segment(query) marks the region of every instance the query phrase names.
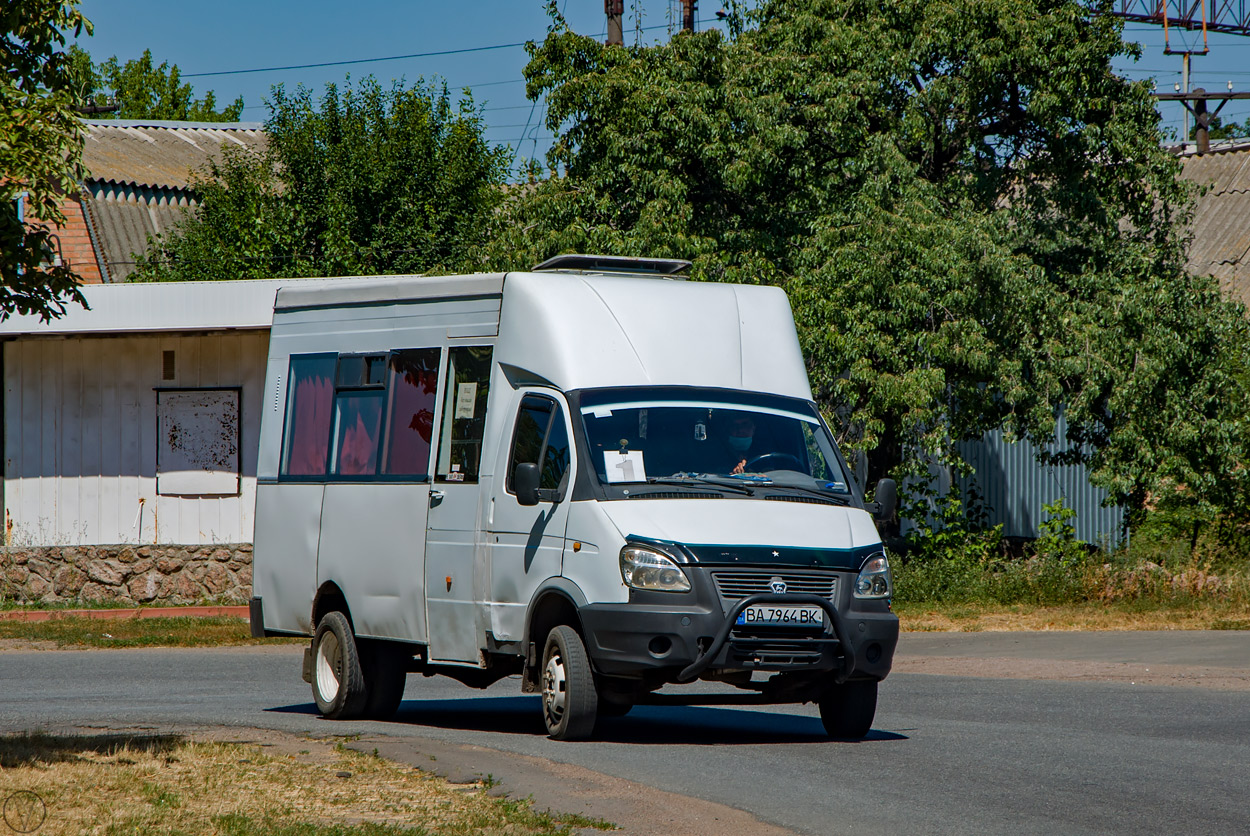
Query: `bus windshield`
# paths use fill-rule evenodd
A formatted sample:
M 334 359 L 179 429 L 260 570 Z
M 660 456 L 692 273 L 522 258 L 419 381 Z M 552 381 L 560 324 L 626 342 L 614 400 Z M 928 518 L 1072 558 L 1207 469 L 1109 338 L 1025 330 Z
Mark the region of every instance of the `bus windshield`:
M 610 485 L 710 476 L 742 483 L 787 483 L 828 493 L 850 495 L 850 484 L 832 440 L 812 405 L 792 399 L 754 395 L 739 403 L 730 393 L 710 390 L 705 398 L 686 390 L 676 397 L 669 392 L 638 390 L 587 391 L 581 398 L 580 413 L 591 456 L 591 464 L 601 484 Z

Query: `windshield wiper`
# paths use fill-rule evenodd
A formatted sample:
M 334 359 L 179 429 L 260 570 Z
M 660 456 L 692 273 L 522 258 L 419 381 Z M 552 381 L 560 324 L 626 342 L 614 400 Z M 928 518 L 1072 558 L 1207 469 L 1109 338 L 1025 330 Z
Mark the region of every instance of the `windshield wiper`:
M 671 485 L 689 487 L 696 487 L 700 485 L 710 485 L 750 496 L 754 496 L 754 490 L 741 483 L 719 479 L 709 474 L 700 474 L 680 472 L 669 477 L 651 477 L 647 479 L 647 484 Z
M 802 492 L 809 495 L 816 496 L 841 506 L 846 506 L 850 504 L 850 497 L 846 495 L 831 493 L 827 491 L 815 488 L 780 482 L 774 482 L 768 487 L 771 489 L 793 490 Z

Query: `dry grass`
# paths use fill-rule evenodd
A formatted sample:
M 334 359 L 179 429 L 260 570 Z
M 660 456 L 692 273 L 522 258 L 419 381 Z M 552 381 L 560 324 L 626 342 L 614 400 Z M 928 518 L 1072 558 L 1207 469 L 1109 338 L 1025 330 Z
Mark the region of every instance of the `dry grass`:
M 38 622 L 0 621 L 0 640 L 16 640 L 28 642 L 50 642 L 59 647 L 96 647 L 109 648 L 169 646 L 184 647 L 270 644 L 289 640 L 275 639 L 252 639 L 246 620 L 234 617 L 193 617 L 96 619 L 79 616 L 66 616 Z
M 38 834 L 95 834 L 99 836 L 195 834 L 205 836 L 332 836 L 395 836 L 420 833 L 455 834 L 550 834 L 570 832 L 570 826 L 605 826 L 577 818 L 566 821 L 534 812 L 527 803 L 487 797 L 482 784 L 454 788 L 444 781 L 413 768 L 318 741 L 302 741 L 302 749 L 286 752 L 240 743 L 187 741 L 173 736 L 64 737 L 28 735 L 0 738 L 0 760 L 6 797 L 22 790 L 38 794 L 48 810 Z
M 1137 601 L 1103 603 L 1095 602 L 1052 606 L 981 604 L 943 604 L 919 603 L 894 605 L 904 631 L 935 631 L 950 632 L 1056 630 L 1084 631 L 1250 629 L 1250 607 L 1241 602 L 1219 601 L 1194 602 L 1187 606 L 1173 606 Z

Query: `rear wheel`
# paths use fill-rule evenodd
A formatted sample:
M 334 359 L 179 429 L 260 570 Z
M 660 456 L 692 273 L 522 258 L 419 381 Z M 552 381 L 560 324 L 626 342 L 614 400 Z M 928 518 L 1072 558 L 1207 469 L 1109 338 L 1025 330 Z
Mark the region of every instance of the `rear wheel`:
M 558 740 L 579 740 L 589 738 L 593 732 L 597 716 L 599 699 L 588 657 L 583 642 L 576 631 L 565 625 L 558 625 L 548 634 L 543 657 L 542 684 L 542 704 L 545 724 L 550 736 Z
M 864 738 L 871 729 L 877 703 L 878 681 L 854 681 L 829 687 L 819 701 L 819 708 L 822 721 L 827 733 L 833 738 L 855 740 Z
M 362 640 L 360 644 L 362 669 L 366 685 L 367 697 L 363 712 L 369 719 L 388 720 L 392 718 L 401 703 L 406 682 L 407 665 L 410 658 L 402 649 L 383 642 Z
M 361 715 L 366 705 L 367 691 L 354 636 L 349 622 L 343 613 L 335 611 L 326 614 L 319 622 L 314 637 L 314 662 L 312 688 L 318 710 L 327 718 L 340 720 L 353 719 Z

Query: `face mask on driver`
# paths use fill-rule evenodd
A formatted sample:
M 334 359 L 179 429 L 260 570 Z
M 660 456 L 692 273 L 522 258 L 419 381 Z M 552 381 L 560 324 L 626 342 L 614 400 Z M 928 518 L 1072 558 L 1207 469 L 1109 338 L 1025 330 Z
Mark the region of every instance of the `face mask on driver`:
M 731 449 L 737 452 L 745 452 L 750 448 L 752 441 L 751 436 L 728 436 L 727 441 Z

